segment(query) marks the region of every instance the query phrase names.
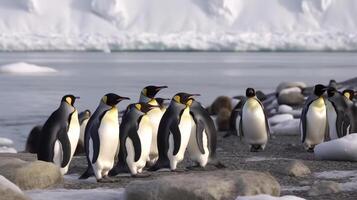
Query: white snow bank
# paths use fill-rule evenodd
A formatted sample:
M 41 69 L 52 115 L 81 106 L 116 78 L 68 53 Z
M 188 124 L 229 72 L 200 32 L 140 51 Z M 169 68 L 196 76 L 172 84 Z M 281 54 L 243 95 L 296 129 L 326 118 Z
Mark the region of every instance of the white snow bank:
M 300 133 L 300 119 L 290 119 L 292 120 L 287 120 L 277 124 L 276 125 L 271 127 L 271 131 L 273 134 L 284 135 L 299 135 Z
M 333 170 L 331 171 L 327 171 L 314 173 L 314 176 L 318 178 L 324 179 L 328 179 L 341 180 L 344 182 L 340 183 L 342 191 L 356 191 L 357 189 L 357 172 L 356 170 L 346 171 Z M 346 182 L 346 177 L 349 180 L 347 181 Z
M 315 156 L 319 159 L 324 160 L 328 160 L 349 161 L 357 161 L 357 134 L 353 133 L 344 137 L 330 141 L 319 144 L 315 147 L 314 152 Z
M 14 193 L 23 194 L 23 193 L 19 187 L 4 177 L 5 176 L 0 175 L 0 189 L 3 190 L 10 190 L 14 192 Z
M 45 74 L 57 72 L 57 70 L 48 67 L 40 66 L 35 65 L 23 62 L 18 62 L 20 63 L 14 63 L 1 66 L 0 67 L 0 73 L 13 74 L 18 74 L 22 75 L 27 74 Z
M 270 125 L 274 125 L 284 122 L 284 121 L 293 120 L 293 115 L 289 114 L 277 114 L 279 115 L 274 115 L 274 116 L 268 119 L 268 120 L 270 124 Z
M 36 200 L 49 200 L 47 199 L 56 200 L 73 200 L 71 199 L 80 200 L 95 200 L 99 199 L 104 200 L 122 200 L 124 199 L 123 192 L 124 194 L 124 189 L 115 189 L 95 188 L 97 189 L 93 189 L 71 190 L 62 189 L 48 190 L 38 190 L 26 191 L 26 193 L 31 199 Z
M 63 0 L 59 1 L 37 0 L 2 0 L 0 4 L 0 50 L 14 51 L 37 50 L 101 50 L 105 51 L 126 50 L 207 50 L 216 51 L 225 50 L 229 51 L 306 50 L 357 50 L 357 19 L 355 15 L 357 8 L 357 0 L 265 0 L 263 5 L 260 0 L 124 0 Z
M 235 199 L 238 200 L 304 200 L 304 199 L 299 197 L 293 196 L 287 195 L 289 196 L 276 197 L 268 195 L 258 195 L 254 196 L 240 196 Z
M 0 146 L 0 153 L 17 153 L 17 150 L 16 149 L 12 147 Z

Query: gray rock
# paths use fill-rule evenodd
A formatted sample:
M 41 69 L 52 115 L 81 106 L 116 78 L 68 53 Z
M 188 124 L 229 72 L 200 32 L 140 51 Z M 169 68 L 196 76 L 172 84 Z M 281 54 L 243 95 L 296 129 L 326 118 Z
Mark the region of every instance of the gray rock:
M 220 96 L 216 98 L 208 110 L 211 115 L 217 115 L 221 109 L 225 108 L 226 109 L 230 111 L 232 111 L 232 99 L 230 97 L 224 96 Z
M 274 126 L 275 125 L 286 121 L 291 120 L 294 118 L 293 115 L 289 114 L 277 114 L 279 115 L 274 115 L 274 116 L 268 119 L 270 125 Z
M 271 127 L 271 131 L 273 134 L 280 135 L 300 135 L 300 119 L 289 119 L 291 120 L 284 121 L 275 125 Z
M 227 109 L 224 108 L 220 110 L 218 114 L 216 119 L 217 129 L 220 131 L 225 131 L 229 130 L 230 123 L 230 119 L 231 111 L 230 111 Z
M 278 102 L 280 105 L 284 104 L 292 106 L 301 105 L 303 104 L 305 100 L 300 88 L 289 88 L 281 91 L 278 96 Z
M 18 186 L 23 190 L 36 189 L 42 189 L 62 182 L 63 178 L 58 167 L 52 163 L 40 161 L 26 162 L 16 158 L 0 158 L 1 167 L 0 168 L 0 174 L 2 175 Z
M 0 175 L 0 199 L 9 200 L 28 200 L 28 199 L 21 190 L 20 188 L 8 180 L 4 177 Z
M 297 160 L 290 160 L 283 163 L 282 164 L 281 162 L 280 167 L 277 168 L 279 173 L 290 176 L 297 177 L 304 177 L 310 174 L 311 174 L 311 172 L 309 168 L 301 161 Z
M 315 182 L 314 184 L 308 192 L 308 195 L 311 196 L 317 196 L 321 195 L 337 193 L 341 191 L 341 186 L 339 183 L 332 181 L 321 181 L 319 182 Z
M 279 105 L 278 110 L 279 113 L 288 113 L 292 111 L 293 109 L 291 106 L 287 105 Z
M 283 90 L 288 88 L 297 87 L 301 89 L 303 89 L 307 87 L 307 85 L 305 83 L 301 82 L 283 82 L 279 84 L 276 90 L 277 93 L 279 93 Z
M 251 171 L 237 170 L 235 171 L 220 171 L 205 173 L 178 175 L 169 176 L 150 181 L 134 181 L 128 184 L 125 190 L 125 195 L 127 200 L 138 200 L 142 199 L 151 200 L 179 200 L 183 199 L 198 200 L 213 200 L 234 199 L 239 195 L 244 196 L 248 195 L 267 194 L 276 196 L 280 196 L 280 186 L 273 176 L 266 173 Z

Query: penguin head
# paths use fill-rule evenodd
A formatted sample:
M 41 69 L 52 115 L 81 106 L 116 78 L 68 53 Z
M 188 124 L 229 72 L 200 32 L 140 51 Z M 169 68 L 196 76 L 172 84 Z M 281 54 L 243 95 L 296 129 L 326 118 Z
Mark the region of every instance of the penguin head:
M 129 100 L 131 99 L 127 97 L 123 97 L 113 93 L 109 93 L 105 95 L 104 95 L 102 99 L 103 103 L 105 103 L 105 104 L 113 107 L 117 105 L 120 101 L 125 100 Z
M 329 81 L 329 85 L 327 86 L 332 87 L 336 89 L 337 89 L 337 84 L 336 80 L 332 79 Z
M 252 88 L 247 88 L 246 91 L 246 97 L 251 98 L 255 96 L 256 96 L 255 90 Z
M 336 94 L 335 93 L 339 92 L 335 89 L 337 88 L 332 87 L 328 87 L 327 92 L 328 97 L 332 97 Z
M 84 111 L 85 116 L 90 117 L 91 115 L 91 111 L 87 109 L 87 110 Z
M 74 106 L 75 100 L 80 98 L 81 97 L 76 97 L 73 95 L 70 94 L 68 95 L 63 96 L 61 102 L 65 102 L 72 106 Z
M 182 93 L 178 93 L 173 97 L 173 101 L 178 102 L 176 103 L 182 104 L 187 106 L 191 106 L 191 105 L 193 102 L 195 96 L 200 96 L 200 94 L 192 94 L 186 93 L 180 92 Z
M 343 96 L 344 96 L 348 99 L 352 101 L 355 95 L 355 92 L 353 90 L 347 89 L 342 92 Z
M 136 109 L 141 112 L 146 113 L 153 109 L 154 108 L 158 107 L 159 106 L 155 106 L 145 103 L 138 103 L 134 104 L 135 109 Z
M 327 89 L 327 87 L 321 84 L 318 84 L 314 86 L 314 93 L 315 95 L 320 97 L 321 96 L 322 96 Z
M 167 88 L 167 86 L 155 86 L 151 85 L 149 86 L 145 86 L 147 87 L 143 88 L 142 93 L 141 91 L 142 95 L 143 95 L 151 99 L 154 98 L 157 93 L 161 90 L 165 88 Z

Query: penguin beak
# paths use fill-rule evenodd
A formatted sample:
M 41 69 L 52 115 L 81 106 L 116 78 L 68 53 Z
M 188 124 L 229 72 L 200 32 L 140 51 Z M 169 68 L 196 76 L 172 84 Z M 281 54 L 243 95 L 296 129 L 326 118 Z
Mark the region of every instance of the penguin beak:
M 168 88 L 168 86 L 158 86 L 157 88 L 156 86 L 156 91 L 160 91 L 161 89 Z
M 199 94 L 191 94 L 190 93 L 189 98 L 192 98 L 196 96 L 202 96 Z
M 76 96 L 75 99 L 80 99 L 80 97 L 78 96 Z
M 128 97 L 123 97 L 119 96 L 117 99 L 118 102 L 124 100 L 130 100 L 130 98 Z

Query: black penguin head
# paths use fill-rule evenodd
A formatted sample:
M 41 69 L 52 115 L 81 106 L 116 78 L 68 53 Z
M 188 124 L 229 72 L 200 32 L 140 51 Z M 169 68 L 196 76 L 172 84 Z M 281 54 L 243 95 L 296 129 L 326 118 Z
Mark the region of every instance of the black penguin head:
M 147 87 L 143 88 L 142 93 L 141 91 L 142 95 L 143 95 L 149 98 L 154 98 L 157 93 L 162 89 L 167 88 L 167 86 L 155 86 L 151 85 L 149 86 L 145 86 Z
M 164 106 L 164 102 L 169 100 L 171 99 L 165 98 L 155 98 L 156 102 L 158 103 L 160 107 L 163 107 Z
M 255 96 L 256 94 L 254 89 L 252 88 L 247 88 L 246 91 L 246 97 L 251 98 Z
M 147 113 L 148 112 L 154 108 L 158 107 L 159 106 L 155 106 L 145 103 L 138 103 L 134 104 L 135 110 L 136 108 L 139 112 L 140 111 L 144 113 Z
M 90 117 L 91 115 L 91 111 L 87 109 L 88 110 L 86 110 L 82 112 L 86 115 L 84 116 Z
M 191 106 L 191 105 L 193 101 L 195 96 L 200 96 L 200 94 L 192 94 L 186 93 L 180 92 L 182 93 L 178 93 L 173 97 L 173 101 L 174 101 L 178 103 L 183 104 L 187 106 Z
M 348 99 L 352 101 L 355 95 L 355 92 L 353 90 L 347 89 L 342 92 L 344 96 Z
M 332 87 L 336 89 L 337 89 L 337 84 L 336 80 L 332 79 L 329 81 L 329 85 L 327 86 Z
M 105 103 L 105 104 L 113 107 L 117 105 L 120 101 L 125 100 L 129 100 L 131 99 L 127 97 L 123 97 L 113 93 L 109 93 L 105 95 L 104 95 L 102 99 L 103 103 Z
M 72 106 L 74 106 L 75 100 L 80 98 L 81 97 L 76 97 L 73 95 L 70 94 L 68 95 L 63 96 L 61 102 L 65 102 Z
M 336 94 L 335 93 L 339 92 L 335 89 L 337 88 L 332 87 L 328 87 L 327 92 L 328 97 L 332 97 Z
M 321 84 L 316 84 L 318 85 L 315 85 L 314 89 L 314 93 L 315 95 L 320 97 L 321 96 L 322 96 L 327 89 L 327 87 Z

